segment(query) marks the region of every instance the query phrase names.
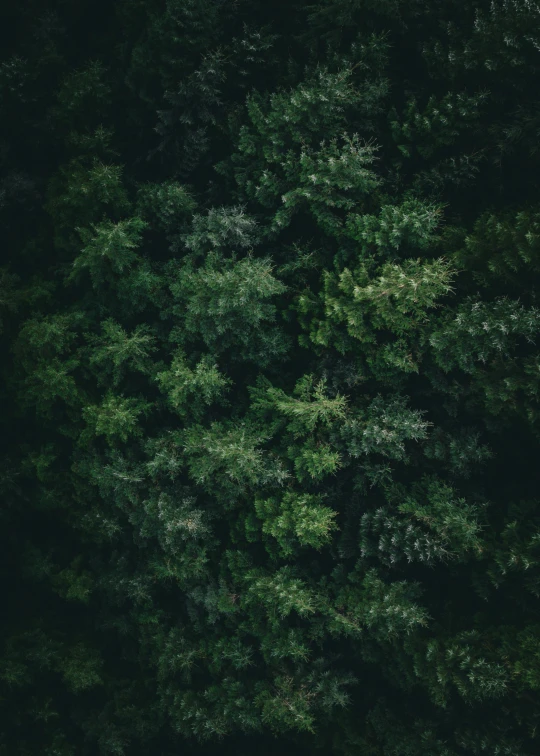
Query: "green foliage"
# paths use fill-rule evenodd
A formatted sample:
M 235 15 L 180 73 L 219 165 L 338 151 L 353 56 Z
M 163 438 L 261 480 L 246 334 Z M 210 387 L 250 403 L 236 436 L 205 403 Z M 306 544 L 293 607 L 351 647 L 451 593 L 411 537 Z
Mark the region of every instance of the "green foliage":
M 72 601 L 79 601 L 85 604 L 89 602 L 94 582 L 91 573 L 83 568 L 81 568 L 82 558 L 78 557 L 73 560 L 71 565 L 58 572 L 51 581 L 54 590 L 62 597 Z
M 349 70 L 334 75 L 321 68 L 305 82 L 289 92 L 275 93 L 267 100 L 252 94 L 247 101 L 247 109 L 252 126 L 241 126 L 238 146 L 239 152 L 233 156 L 234 174 L 243 195 L 275 211 L 269 234 L 289 225 L 293 214 L 304 205 L 312 213 L 323 230 L 334 234 L 340 225 L 339 217 L 330 208 L 352 208 L 371 190 L 378 186 L 379 180 L 369 167 L 375 159 L 373 145 L 361 143 L 357 134 L 350 135 L 345 131 L 347 111 L 361 101 L 362 93 L 354 88 Z M 276 205 L 286 206 L 275 212 Z M 225 172 L 225 166 L 218 166 L 218 170 Z M 324 132 L 323 142 L 317 137 Z
M 410 562 L 419 561 L 429 565 L 440 560 L 464 560 L 471 550 L 479 556 L 485 548 L 480 537 L 481 529 L 481 508 L 477 505 L 469 504 L 463 499 L 457 499 L 452 488 L 435 479 L 426 479 L 414 485 L 410 494 L 403 486 L 397 485 L 385 491 L 388 506 L 364 513 L 361 518 L 360 539 L 363 557 L 376 557 L 390 566 L 405 558 Z M 392 508 L 406 516 L 398 520 Z
M 449 701 L 451 688 L 455 688 L 461 697 L 469 701 L 480 701 L 486 699 L 498 699 L 504 696 L 510 684 L 510 675 L 506 665 L 487 658 L 488 655 L 483 647 L 481 634 L 475 630 L 460 632 L 456 637 L 435 639 L 428 641 L 423 657 L 417 656 L 418 673 L 426 680 L 426 686 L 430 695 L 438 705 L 445 707 Z
M 482 581 L 477 579 L 477 590 L 484 598 L 493 587 L 497 590 L 511 579 L 516 573 L 521 575 L 521 589 L 535 596 L 540 595 L 540 576 L 538 571 L 540 552 L 539 554 L 540 539 L 539 534 L 540 522 L 536 513 L 537 507 L 537 500 L 511 502 L 506 509 L 503 524 L 497 532 L 490 535 L 489 544 L 489 563 Z
M 338 394 L 333 398 L 329 398 L 326 394 L 326 379 L 322 379 L 315 384 L 314 375 L 305 375 L 300 379 L 295 387 L 293 396 L 289 397 L 280 389 L 270 388 L 266 391 L 269 400 L 280 413 L 292 419 L 287 426 L 287 430 L 297 437 L 304 435 L 308 432 L 313 432 L 318 425 L 329 426 L 346 417 L 347 398 Z
M 407 448 L 404 442 L 412 440 L 414 441 L 426 438 L 429 422 L 424 420 L 421 411 L 409 409 L 406 405 L 406 398 L 399 396 L 390 397 L 386 402 L 382 396 L 378 396 L 371 401 L 364 412 L 360 413 L 355 417 L 350 417 L 341 429 L 340 434 L 345 442 L 347 451 L 353 458 L 373 453 L 377 453 L 385 457 L 392 459 L 402 460 L 407 458 Z
M 487 445 L 480 443 L 480 433 L 472 428 L 461 428 L 458 433 L 445 432 L 440 428 L 434 428 L 424 448 L 424 454 L 430 459 L 443 461 L 451 473 L 455 476 L 461 476 L 469 479 L 473 469 L 485 464 L 489 459 L 493 458 L 493 453 Z
M 211 208 L 205 216 L 197 214 L 193 215 L 191 232 L 183 235 L 183 245 L 194 254 L 199 257 L 217 249 L 231 248 L 234 250 L 254 247 L 258 242 L 258 232 L 256 219 L 245 213 L 245 209 L 239 205 L 234 207 Z
M 239 424 L 213 422 L 208 429 L 198 425 L 191 426 L 185 433 L 184 447 L 191 478 L 210 491 L 223 487 L 240 490 L 267 485 L 281 485 L 287 476 L 282 464 L 260 448 L 269 438 L 245 421 Z
M 174 302 L 171 309 L 173 315 L 182 319 L 182 325 L 175 330 L 175 339 L 181 343 L 201 339 L 212 354 L 218 355 L 234 347 L 233 358 L 261 362 L 281 356 L 288 347 L 287 339 L 273 323 L 276 319 L 276 306 L 270 302 L 273 298 L 286 291 L 286 286 L 274 277 L 270 260 L 247 257 L 238 260 L 215 255 L 208 255 L 204 266 L 197 268 L 188 264 L 177 268 L 170 286 Z
M 72 263 L 72 270 L 67 278 L 67 282 L 80 279 L 81 275 L 87 272 L 90 276 L 94 288 L 98 288 L 111 279 L 112 274 L 120 275 L 131 268 L 138 259 L 136 250 L 140 243 L 141 235 L 147 224 L 138 218 L 134 218 L 116 223 L 108 222 L 93 226 L 92 231 L 83 228 L 77 229 L 84 245 L 81 252 Z
M 2 377 L 0 578 L 4 603 L 0 650 L 1 755 L 34 756 L 245 753 L 350 756 L 507 754 L 532 756 L 538 752 L 540 524 L 536 463 L 538 455 L 538 134 L 538 7 L 527 0 L 465 1 L 457 10 L 444 3 L 356 0 L 290 4 L 282 15 L 262 1 L 122 0 L 117 5 L 53 2 L 46 11 L 32 1 L 0 9 L 0 102 L 0 207 L 6 255 L 0 274 Z
M 386 262 L 378 267 L 372 257 L 365 257 L 356 269 L 345 268 L 339 272 L 323 271 L 323 287 L 316 298 L 309 292 L 300 293 L 295 306 L 307 335 L 300 338 L 302 346 L 333 347 L 342 354 L 362 355 L 359 372 L 366 377 L 371 375 L 378 381 L 399 390 L 410 373 L 419 373 L 427 348 L 426 342 L 434 323 L 433 310 L 442 306 L 445 297 L 453 291 L 451 283 L 455 273 L 451 264 L 442 257 L 434 260 L 410 259 L 399 262 Z M 386 243 L 380 235 L 378 243 L 384 250 Z M 412 216 L 411 227 L 418 221 Z M 420 239 L 420 246 L 428 241 Z M 367 226 L 372 222 L 368 216 Z
M 299 170 L 297 156 L 291 152 L 287 153 L 287 159 L 282 162 L 282 168 L 291 184 L 295 184 L 294 188 L 282 193 L 281 201 L 285 207 L 279 210 L 274 217 L 274 226 L 280 228 L 289 225 L 293 214 L 306 207 L 314 216 L 320 228 L 329 234 L 336 235 L 339 231 L 341 224 L 337 215 L 329 208 L 352 209 L 358 204 L 360 199 L 378 186 L 379 180 L 369 167 L 374 161 L 374 149 L 371 145 L 361 143 L 357 134 L 350 137 L 345 133 L 341 135 L 343 145 L 339 147 L 337 138 L 332 139 L 328 145 L 323 141 L 318 152 L 308 152 L 304 150 L 300 153 Z M 273 195 L 278 186 L 273 175 L 263 174 L 256 192 L 266 199 Z
M 104 435 L 109 444 L 113 444 L 116 437 L 125 442 L 132 436 L 141 435 L 142 431 L 138 422 L 140 415 L 148 412 L 153 405 L 142 399 L 117 396 L 109 391 L 104 397 L 101 403 L 84 407 L 82 413 L 87 426 L 80 439 L 80 443 L 87 443 L 92 437 Z
M 512 648 L 511 655 L 519 657 L 514 661 L 512 672 L 513 676 L 518 682 L 517 687 L 519 691 L 534 690 L 538 690 L 540 686 L 540 668 L 539 647 L 538 643 L 539 637 L 539 629 L 538 625 L 530 625 L 518 634 L 516 638 L 518 653 Z M 508 650 L 515 645 L 508 637 Z
M 76 693 L 103 683 L 100 673 L 101 669 L 101 660 L 99 656 L 96 652 L 89 651 L 83 644 L 79 644 L 67 650 L 66 656 L 62 659 L 61 670 L 62 676 L 65 683 L 69 689 Z
M 76 314 L 65 315 L 51 315 L 39 318 L 28 319 L 21 328 L 14 343 L 13 348 L 16 364 L 21 372 L 20 394 L 23 405 L 35 407 L 37 412 L 46 416 L 51 416 L 53 407 L 59 399 L 72 408 L 80 403 L 80 391 L 72 373 L 80 366 L 80 361 L 73 349 L 78 339 L 77 328 L 82 318 Z
M 403 114 L 401 123 L 397 112 L 394 108 L 389 115 L 393 138 L 400 152 L 407 158 L 416 150 L 424 158 L 430 158 L 438 148 L 454 144 L 461 131 L 467 123 L 478 121 L 483 105 L 489 93 L 483 92 L 471 96 L 464 92 L 450 92 L 441 99 L 431 96 L 423 108 L 419 108 L 416 98 L 409 100 Z
M 130 336 L 121 325 L 110 318 L 102 323 L 102 336 L 86 335 L 90 345 L 89 364 L 95 366 L 98 382 L 107 384 L 110 380 L 114 386 L 119 384 L 127 370 L 134 370 L 146 373 L 151 372 L 152 364 L 150 356 L 157 348 L 155 344 L 156 339 L 149 327 L 145 324 L 137 326 Z
M 517 346 L 519 338 L 530 342 L 538 331 L 540 320 L 540 312 L 535 308 L 527 308 L 515 301 L 503 297 L 491 303 L 482 302 L 471 298 L 462 304 L 446 328 L 434 333 L 429 340 L 436 351 L 438 364 L 445 370 L 449 370 L 456 365 L 467 372 L 474 372 L 475 363 L 486 363 L 495 356 L 508 357 L 512 348 Z
M 395 254 L 392 250 L 398 250 L 403 246 L 418 249 L 429 249 L 434 240 L 435 232 L 439 226 L 442 208 L 438 206 L 427 204 L 416 198 L 405 200 L 401 205 L 383 205 L 378 216 L 366 214 L 349 214 L 346 225 L 347 234 L 353 239 L 361 244 L 362 253 L 368 257 L 374 245 L 378 252 L 386 256 Z
M 337 278 L 328 272 L 325 277 L 325 308 L 328 315 L 339 323 L 346 323 L 348 334 L 361 341 L 369 341 L 372 330 L 387 330 L 397 335 L 401 335 L 422 325 L 429 317 L 427 311 L 435 306 L 438 299 L 449 292 L 452 273 L 449 263 L 443 259 L 427 262 L 419 260 L 405 260 L 402 265 L 394 263 L 385 263 L 374 277 L 363 267 L 354 272 L 346 268 Z
M 440 64 L 443 60 L 450 68 L 452 73 L 460 69 L 475 72 L 479 67 L 496 75 L 488 79 L 496 81 L 496 76 L 510 78 L 516 68 L 519 75 L 537 50 L 538 38 L 535 32 L 538 13 L 537 6 L 524 0 L 500 0 L 487 7 L 479 6 L 475 8 L 473 23 L 467 25 L 460 34 L 456 24 L 449 24 L 447 31 L 448 39 L 440 40 L 430 44 L 430 56 Z
M 333 532 L 337 527 L 335 521 L 337 514 L 329 508 L 321 505 L 321 498 L 307 494 L 299 495 L 288 491 L 281 500 L 273 498 L 265 500 L 255 500 L 255 510 L 259 518 L 263 521 L 262 532 L 272 536 L 277 540 L 284 555 L 288 556 L 296 553 L 298 544 L 320 549 L 330 541 Z
M 401 581 L 388 584 L 377 575 L 377 570 L 373 568 L 361 575 L 353 573 L 348 578 L 353 585 L 344 588 L 336 595 L 336 605 L 338 609 L 344 609 L 351 619 L 355 620 L 363 628 L 367 628 L 373 638 L 384 644 L 413 633 L 418 626 L 427 626 L 430 617 L 426 609 L 414 602 L 421 597 L 422 589 L 418 584 Z
M 151 219 L 155 224 L 168 233 L 178 232 L 178 225 L 183 226 L 197 207 L 196 201 L 190 192 L 188 188 L 177 182 L 168 182 L 163 184 L 146 184 L 139 189 L 137 195 L 137 207 L 140 214 L 145 218 Z
M 303 731 L 315 734 L 317 721 L 335 706 L 344 706 L 348 699 L 348 693 L 344 689 L 354 681 L 353 675 L 342 675 L 331 678 L 323 672 L 321 676 L 315 671 L 304 680 L 296 680 L 292 675 L 282 675 L 276 678 L 272 690 L 265 689 L 260 684 L 256 700 L 262 711 L 262 721 L 275 733 L 291 730 Z
M 526 307 L 518 301 L 503 297 L 491 302 L 484 302 L 471 297 L 461 304 L 456 313 L 448 314 L 446 320 L 430 337 L 436 364 L 446 372 L 458 368 L 471 376 L 472 385 L 487 413 L 503 416 L 516 413 L 525 415 L 532 424 L 538 420 L 538 357 L 535 351 L 527 348 L 526 344 L 533 344 L 540 325 L 540 313 L 536 307 Z
M 129 212 L 130 204 L 122 179 L 122 167 L 115 165 L 107 164 L 95 159 L 91 167 L 86 166 L 81 160 L 75 159 L 59 169 L 58 173 L 50 182 L 47 201 L 45 208 L 51 216 L 55 226 L 55 245 L 60 249 L 66 249 L 71 252 L 80 249 L 80 237 L 75 231 L 79 228 L 87 229 L 93 224 L 100 224 L 107 212 L 114 216 L 123 215 Z M 109 219 L 108 224 L 113 225 Z
M 538 214 L 533 208 L 518 212 L 501 215 L 486 212 L 475 223 L 472 233 L 466 237 L 464 247 L 455 253 L 454 258 L 457 264 L 471 270 L 475 280 L 480 286 L 491 287 L 503 280 L 506 287 L 510 285 L 519 287 L 521 283 L 521 276 L 526 270 L 530 276 L 539 272 L 540 257 L 538 248 L 540 227 Z
M 169 403 L 181 417 L 191 416 L 199 421 L 208 406 L 217 401 L 223 402 L 222 395 L 231 388 L 232 380 L 219 371 L 217 365 L 209 355 L 204 355 L 195 366 L 191 369 L 183 352 L 177 351 L 174 355 L 170 370 L 164 371 L 156 375 L 156 379 L 161 389 L 167 396 Z
M 58 105 L 57 107 L 59 120 L 66 120 L 72 128 L 80 124 L 86 126 L 89 119 L 95 122 L 104 115 L 111 99 L 111 88 L 106 79 L 106 69 L 101 61 L 93 60 L 85 67 L 69 74 L 60 87 L 57 96 Z

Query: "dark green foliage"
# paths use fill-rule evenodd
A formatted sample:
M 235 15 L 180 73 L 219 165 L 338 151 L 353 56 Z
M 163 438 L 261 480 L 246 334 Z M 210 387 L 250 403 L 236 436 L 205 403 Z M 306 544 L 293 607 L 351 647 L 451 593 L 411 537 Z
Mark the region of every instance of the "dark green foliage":
M 537 467 L 540 417 L 538 108 L 540 13 L 530 0 L 468 0 L 458 7 L 422 0 L 293 2 L 282 12 L 260 0 L 121 0 L 117 5 L 34 1 L 0 10 L 0 207 L 5 253 L 0 272 L 0 423 L 0 556 L 4 619 L 0 633 L 0 756 L 214 755 L 457 756 L 488 754 L 532 756 L 540 751 L 540 508 Z

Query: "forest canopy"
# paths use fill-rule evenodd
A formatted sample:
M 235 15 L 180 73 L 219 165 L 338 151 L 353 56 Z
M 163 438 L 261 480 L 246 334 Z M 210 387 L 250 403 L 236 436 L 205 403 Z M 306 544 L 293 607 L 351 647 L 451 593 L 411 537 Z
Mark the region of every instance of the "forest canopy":
M 0 271 L 0 483 L 2 618 L 0 629 L 0 756 L 277 756 L 534 756 L 540 752 L 540 154 L 540 6 L 533 0 L 293 0 L 285 5 L 257 0 L 28 0 L 0 8 L 0 212 L 3 237 Z

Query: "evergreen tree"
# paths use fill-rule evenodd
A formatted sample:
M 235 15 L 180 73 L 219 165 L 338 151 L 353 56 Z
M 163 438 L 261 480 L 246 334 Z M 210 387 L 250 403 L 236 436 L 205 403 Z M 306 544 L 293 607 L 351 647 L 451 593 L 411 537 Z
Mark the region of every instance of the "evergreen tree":
M 458 9 L 440 2 L 347 0 L 290 4 L 283 14 L 260 0 L 76 3 L 32 1 L 0 10 L 0 209 L 6 254 L 0 272 L 0 424 L 0 557 L 5 619 L 0 630 L 0 756 L 110 756 L 276 753 L 392 756 L 494 754 L 532 755 L 538 752 L 540 524 L 537 482 L 539 363 L 538 352 L 538 6 L 528 0 L 466 0 Z

